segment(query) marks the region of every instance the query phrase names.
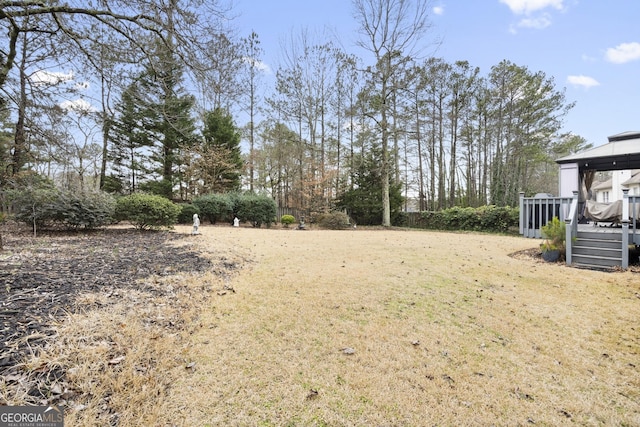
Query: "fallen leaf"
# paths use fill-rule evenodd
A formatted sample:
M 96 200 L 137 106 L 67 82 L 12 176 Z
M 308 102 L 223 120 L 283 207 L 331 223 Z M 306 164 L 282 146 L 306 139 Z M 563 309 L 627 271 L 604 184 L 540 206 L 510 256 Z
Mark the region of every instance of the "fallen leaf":
M 572 418 L 572 415 L 570 413 L 563 409 L 562 409 L 558 411 L 560 412 L 559 413 L 563 415 L 568 418 Z
M 60 385 L 56 383 L 50 388 L 50 392 L 54 394 L 59 395 L 63 393 L 63 391 Z
M 444 374 L 443 373 L 442 378 L 445 380 L 451 383 L 455 382 L 449 375 L 445 374 Z
M 116 357 L 112 359 L 107 363 L 110 365 L 115 365 L 119 364 L 123 361 L 125 360 L 125 356 L 123 354 L 122 356 Z
M 344 354 L 349 355 L 355 354 L 355 349 L 354 349 L 350 347 L 347 347 L 340 350 L 344 353 Z
M 307 401 L 308 400 L 316 399 L 317 398 L 319 394 L 317 390 L 313 389 L 310 389 L 309 393 L 306 397 Z

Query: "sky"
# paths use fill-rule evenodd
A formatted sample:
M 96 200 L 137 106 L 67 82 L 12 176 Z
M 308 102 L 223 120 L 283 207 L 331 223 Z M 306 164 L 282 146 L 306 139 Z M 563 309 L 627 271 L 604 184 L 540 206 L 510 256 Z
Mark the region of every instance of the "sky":
M 566 100 L 576 104 L 565 119 L 563 131 L 581 136 L 595 146 L 605 144 L 608 136 L 628 131 L 640 131 L 640 32 L 637 21 L 640 16 L 640 0 L 431 0 L 429 17 L 432 28 L 423 39 L 425 56 L 437 56 L 449 62 L 464 60 L 480 68 L 482 75 L 488 75 L 492 66 L 506 60 L 535 72 L 541 71 L 554 80 L 557 90 L 565 90 Z M 350 0 L 235 0 L 234 11 L 237 16 L 232 23 L 244 37 L 253 31 L 257 33 L 264 51 L 263 60 L 272 72 L 278 68 L 284 41 L 303 30 L 315 34 L 326 34 L 342 45 L 344 49 L 363 58 L 367 53 L 356 46 L 358 27 Z

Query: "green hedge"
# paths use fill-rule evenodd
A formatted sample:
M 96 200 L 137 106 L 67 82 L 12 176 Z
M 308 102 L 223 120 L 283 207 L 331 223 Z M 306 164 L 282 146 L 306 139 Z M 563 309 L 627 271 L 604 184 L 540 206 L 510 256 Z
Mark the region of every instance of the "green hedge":
M 235 215 L 243 222 L 249 222 L 255 227 L 260 227 L 264 223 L 268 228 L 277 221 L 277 206 L 274 200 L 269 197 L 248 193 L 246 194 L 236 194 L 233 198 L 233 210 Z
M 261 227 L 264 223 L 268 228 L 277 221 L 277 207 L 275 202 L 271 197 L 252 193 L 240 193 L 234 192 L 232 193 L 203 195 L 193 200 L 193 205 L 202 218 L 207 220 L 213 224 L 219 221 L 231 224 L 235 216 L 242 222 L 249 222 L 255 227 Z
M 67 192 L 61 192 L 59 197 L 54 204 L 55 215 L 55 219 L 66 228 L 71 229 L 80 229 L 78 228 L 92 229 L 108 225 L 112 223 L 115 212 L 116 201 L 112 196 L 101 192 L 85 193 Z
M 191 224 L 193 221 L 193 215 L 196 214 L 201 215 L 200 211 L 195 205 L 191 204 L 183 204 L 179 205 L 181 210 L 178 219 L 178 224 Z
M 181 211 L 180 207 L 162 196 L 136 193 L 131 195 L 122 197 L 117 201 L 116 212 L 116 218 L 119 220 L 129 220 L 137 229 L 159 229 L 164 227 L 171 228 L 176 224 L 178 217 Z
M 500 207 L 491 205 L 477 208 L 465 207 L 467 208 L 455 207 L 439 211 L 426 211 L 421 213 L 420 224 L 422 228 L 441 230 L 477 231 L 498 232 L 507 232 L 513 227 L 519 227 L 519 209 L 510 207 Z
M 204 219 L 206 219 L 213 224 L 219 221 L 229 221 L 231 215 L 233 210 L 233 201 L 231 196 L 227 194 L 210 194 L 201 196 L 193 200 L 193 204 L 197 209 L 200 216 Z
M 112 196 L 101 192 L 78 192 L 45 187 L 43 188 L 29 188 L 12 192 L 12 199 L 15 219 L 35 228 L 93 229 L 112 224 L 114 215 L 116 203 Z

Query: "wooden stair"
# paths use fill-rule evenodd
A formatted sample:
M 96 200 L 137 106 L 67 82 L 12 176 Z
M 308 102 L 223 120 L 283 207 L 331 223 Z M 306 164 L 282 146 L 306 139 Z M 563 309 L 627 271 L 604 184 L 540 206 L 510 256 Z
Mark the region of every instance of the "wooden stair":
M 622 266 L 622 233 L 584 232 L 578 231 L 576 239 L 572 246 L 572 265 L 576 267 L 605 270 L 607 270 Z

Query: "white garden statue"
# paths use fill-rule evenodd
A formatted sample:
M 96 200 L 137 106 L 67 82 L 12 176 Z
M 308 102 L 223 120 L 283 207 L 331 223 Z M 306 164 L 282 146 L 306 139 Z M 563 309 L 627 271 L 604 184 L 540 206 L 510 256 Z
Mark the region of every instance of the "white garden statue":
M 199 217 L 197 213 L 196 212 L 193 216 L 193 229 L 191 234 L 196 235 L 196 234 L 200 234 L 199 232 L 199 228 L 200 222 Z

